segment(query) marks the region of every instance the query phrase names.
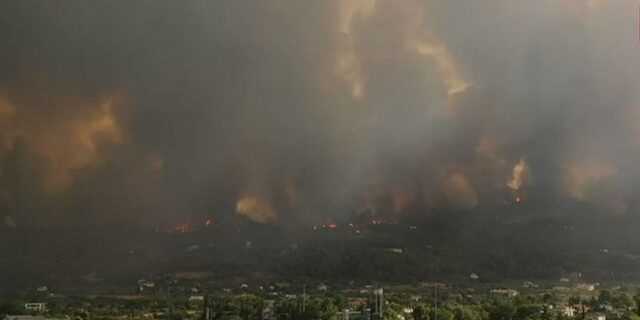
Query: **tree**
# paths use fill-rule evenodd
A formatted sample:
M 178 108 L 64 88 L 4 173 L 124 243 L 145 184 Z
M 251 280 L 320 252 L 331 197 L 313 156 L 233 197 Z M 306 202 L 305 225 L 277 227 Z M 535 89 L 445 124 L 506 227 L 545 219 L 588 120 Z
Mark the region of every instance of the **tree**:
M 21 314 L 25 311 L 24 310 L 21 305 L 15 302 L 7 302 L 0 304 L 0 315 L 14 314 L 13 315 Z
M 622 292 L 613 297 L 612 302 L 611 302 L 613 307 L 619 309 L 624 309 L 629 310 L 633 309 L 634 305 L 634 301 L 632 297 L 627 293 L 626 292 Z
M 515 314 L 516 310 L 510 302 L 504 302 L 496 304 L 492 307 L 489 313 L 489 319 L 494 320 L 509 320 L 514 319 Z
M 424 320 L 428 319 L 428 317 L 426 313 L 424 308 L 422 306 L 418 306 L 413 309 L 412 315 L 415 320 Z
M 607 290 L 601 290 L 599 294 L 597 300 L 598 303 L 602 305 L 612 304 L 611 303 L 612 299 L 612 295 L 611 291 Z
M 456 320 L 476 320 L 481 319 L 481 316 L 475 312 L 476 311 L 466 306 L 458 306 L 453 310 L 454 318 Z

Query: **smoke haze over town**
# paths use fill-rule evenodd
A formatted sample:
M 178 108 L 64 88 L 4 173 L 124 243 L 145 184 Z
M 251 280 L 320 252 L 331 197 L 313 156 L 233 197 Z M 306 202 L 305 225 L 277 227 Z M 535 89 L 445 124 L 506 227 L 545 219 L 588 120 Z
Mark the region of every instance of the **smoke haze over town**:
M 2 1 L 0 7 L 0 223 L 6 228 L 129 227 L 166 229 L 180 223 L 202 224 L 243 217 L 258 223 L 295 228 L 344 219 L 400 221 L 409 217 L 455 212 L 473 215 L 488 208 L 528 205 L 532 216 L 540 210 L 553 211 L 566 201 L 574 201 L 602 215 L 637 217 L 640 193 L 640 49 L 637 32 L 637 8 L 631 0 L 571 0 L 514 1 L 348 0 L 300 1 L 296 0 L 187 2 L 155 1 L 122 2 L 100 1 Z

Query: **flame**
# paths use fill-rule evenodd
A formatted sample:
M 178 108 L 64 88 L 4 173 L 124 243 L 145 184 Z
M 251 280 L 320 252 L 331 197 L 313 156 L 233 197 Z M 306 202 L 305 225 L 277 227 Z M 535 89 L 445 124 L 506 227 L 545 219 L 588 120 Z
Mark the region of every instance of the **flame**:
M 322 224 L 313 226 L 313 230 L 324 229 L 335 229 L 339 226 L 336 223 L 332 222 L 327 222 Z
M 365 82 L 359 57 L 356 51 L 356 46 L 354 32 L 356 19 L 367 19 L 376 9 L 377 0 L 343 0 L 341 3 L 338 29 L 341 34 L 338 53 L 335 66 L 335 74 L 350 86 L 352 98 L 358 101 L 363 98 L 365 91 Z
M 2 96 L 0 96 L 0 118 L 5 117 L 10 117 L 15 115 L 16 113 L 16 109 L 7 99 Z
M 214 223 L 212 219 L 207 219 L 205 222 L 205 226 L 207 227 L 211 227 L 214 226 Z
M 334 223 L 330 223 L 323 225 L 323 227 L 331 229 L 336 229 L 337 227 L 338 226 Z
M 299 196 L 298 193 L 297 189 L 295 187 L 294 183 L 291 178 L 288 178 L 285 183 L 283 193 L 285 198 L 287 202 L 290 206 L 294 206 L 297 204 Z
M 368 19 L 379 11 L 377 0 L 341 0 L 338 29 L 342 36 L 339 38 L 338 51 L 335 67 L 335 74 L 350 86 L 352 97 L 359 102 L 365 96 L 366 82 L 363 73 L 361 57 L 357 50 L 356 43 L 355 28 L 360 20 Z M 439 41 L 428 29 L 423 16 L 419 8 L 406 7 L 404 11 L 409 15 L 414 15 L 414 19 L 404 17 L 400 18 L 409 22 L 406 35 L 409 49 L 424 57 L 429 64 L 434 63 L 439 73 L 447 95 L 451 98 L 466 91 L 471 85 L 463 76 L 457 63 L 446 46 Z M 402 3 L 394 3 L 395 6 Z
M 446 88 L 447 95 L 451 98 L 466 91 L 471 85 L 463 79 L 453 58 L 446 47 L 434 40 L 428 41 L 427 38 L 415 39 L 415 47 L 418 53 L 433 60 L 435 63 L 441 75 L 442 81 Z
M 515 197 L 515 203 L 519 203 L 523 200 L 522 199 L 519 195 Z
M 483 135 L 480 139 L 476 148 L 475 152 L 480 158 L 485 159 L 493 166 L 497 168 L 505 167 L 506 163 L 506 160 L 498 154 L 498 143 L 488 135 Z
M 45 187 L 52 192 L 61 191 L 67 188 L 73 180 L 73 173 L 79 169 L 100 165 L 105 161 L 105 155 L 101 151 L 103 146 L 123 144 L 125 140 L 122 128 L 115 114 L 114 109 L 123 100 L 120 94 L 108 94 L 97 98 L 91 98 L 68 96 L 55 96 L 50 99 L 53 108 L 64 110 L 54 119 L 45 119 L 30 108 L 12 104 L 4 96 L 0 95 L 0 122 L 5 118 L 9 120 L 0 127 L 0 133 L 8 139 L 0 149 L 11 149 L 14 138 L 22 135 L 28 143 L 29 150 L 39 155 L 47 161 L 48 169 L 45 179 Z
M 613 213 L 619 214 L 627 211 L 628 205 L 617 190 L 614 182 L 619 173 L 618 168 L 604 160 L 590 158 L 592 159 L 583 159 L 568 166 L 567 171 L 566 187 L 569 194 L 576 199 L 589 203 L 603 210 Z
M 399 214 L 414 203 L 416 199 L 416 195 L 414 191 L 408 188 L 401 186 L 396 185 L 391 188 L 391 200 L 393 208 L 393 214 Z
M 424 19 L 424 15 L 419 14 L 415 20 L 412 32 L 409 33 L 408 40 L 409 47 L 425 58 L 429 63 L 434 63 L 439 73 L 447 94 L 450 99 L 457 95 L 466 91 L 471 85 L 468 81 L 464 79 L 456 61 L 446 46 L 429 31 Z
M 567 181 L 568 192 L 577 199 L 584 201 L 588 201 L 588 190 L 593 184 L 610 178 L 617 174 L 617 169 L 609 163 L 592 160 L 583 161 L 570 165 L 567 170 L 568 174 Z
M 123 137 L 122 132 L 114 116 L 112 108 L 113 100 L 109 98 L 102 102 L 97 112 L 86 119 L 75 123 L 70 126 L 67 133 L 70 139 L 65 142 L 51 140 L 47 137 L 41 148 L 45 149 L 49 146 L 53 146 L 54 150 L 48 150 L 48 154 L 55 169 L 50 181 L 50 187 L 57 189 L 63 189 L 70 184 L 72 170 L 100 164 L 102 160 L 98 155 L 98 145 L 105 142 L 115 144 L 119 144 L 123 142 Z M 70 153 L 65 154 L 63 150 L 71 147 Z M 55 144 L 65 143 L 66 145 L 60 146 Z
M 236 213 L 247 216 L 249 218 L 253 221 L 259 223 L 266 223 L 272 221 L 276 218 L 276 212 L 269 204 L 258 198 L 249 196 L 243 196 L 237 201 L 236 206 Z
M 516 192 L 520 191 L 528 174 L 528 166 L 524 158 L 520 158 L 518 162 L 514 166 L 512 170 L 512 174 L 511 179 L 507 182 L 507 186 Z
M 169 231 L 172 233 L 188 233 L 192 231 L 191 225 L 190 221 L 186 221 L 186 222 L 176 225 Z
M 444 187 L 444 195 L 448 202 L 461 208 L 471 208 L 477 206 L 479 201 L 477 193 L 465 175 L 461 172 L 456 172 L 449 178 Z

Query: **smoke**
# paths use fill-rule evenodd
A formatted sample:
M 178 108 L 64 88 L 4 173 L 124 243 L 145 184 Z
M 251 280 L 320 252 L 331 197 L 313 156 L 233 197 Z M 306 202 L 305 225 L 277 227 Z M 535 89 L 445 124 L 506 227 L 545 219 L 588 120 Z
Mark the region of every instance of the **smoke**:
M 0 66 L 0 218 L 12 226 L 134 225 L 159 227 L 183 221 L 223 220 L 241 215 L 261 223 L 295 225 L 352 215 L 398 219 L 406 214 L 428 214 L 443 210 L 472 210 L 525 195 L 524 201 L 549 201 L 565 197 L 590 204 L 605 213 L 632 214 L 637 205 L 640 99 L 635 82 L 640 71 L 636 8 L 621 1 L 564 0 L 521 3 L 504 0 L 484 2 L 360 0 L 229 2 L 183 3 L 159 1 L 130 3 L 66 1 L 51 3 L 32 1 L 6 1 L 0 4 L 1 41 Z

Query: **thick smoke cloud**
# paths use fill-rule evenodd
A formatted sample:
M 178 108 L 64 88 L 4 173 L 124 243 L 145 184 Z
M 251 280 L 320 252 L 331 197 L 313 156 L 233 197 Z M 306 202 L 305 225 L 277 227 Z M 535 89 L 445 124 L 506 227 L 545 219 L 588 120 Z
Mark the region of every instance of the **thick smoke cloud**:
M 447 210 L 480 210 L 481 206 L 522 200 L 552 203 L 564 197 L 586 202 L 604 213 L 631 214 L 636 210 L 640 148 L 640 96 L 636 80 L 640 70 L 636 8 L 623 1 L 576 0 L 520 2 L 498 0 L 485 2 L 360 0 L 305 1 L 276 1 L 150 2 L 133 3 L 66 1 L 59 2 L 5 1 L 0 4 L 0 213 L 6 226 L 149 226 L 161 228 L 179 221 L 230 218 L 241 214 L 258 222 L 295 225 L 354 215 L 389 218 Z

